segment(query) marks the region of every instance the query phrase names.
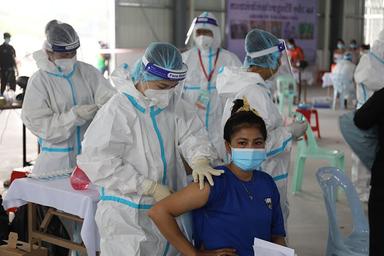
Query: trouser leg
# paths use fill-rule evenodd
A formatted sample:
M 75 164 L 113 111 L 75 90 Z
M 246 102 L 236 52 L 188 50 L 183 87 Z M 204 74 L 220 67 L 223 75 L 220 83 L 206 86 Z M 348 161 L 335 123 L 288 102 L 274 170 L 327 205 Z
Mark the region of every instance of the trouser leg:
M 7 81 L 6 82 L 5 70 L 0 70 L 0 74 L 1 86 L 1 94 L 3 94 L 5 90 Z
M 368 205 L 369 223 L 370 232 L 369 239 L 370 239 L 369 246 L 369 256 L 380 256 L 384 255 L 384 217 L 383 219 L 384 213 L 384 187 L 379 185 L 372 185 L 370 193 L 369 201 Z
M 370 179 L 371 173 L 354 153 L 352 153 L 352 161 L 351 180 L 355 187 L 361 201 L 367 202 L 368 201 L 370 186 Z

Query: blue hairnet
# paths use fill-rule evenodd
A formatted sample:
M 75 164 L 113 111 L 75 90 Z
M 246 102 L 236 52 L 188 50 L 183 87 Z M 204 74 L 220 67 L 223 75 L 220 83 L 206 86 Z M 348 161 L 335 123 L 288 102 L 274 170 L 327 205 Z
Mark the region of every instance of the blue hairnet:
M 245 50 L 247 54 L 254 52 L 256 52 L 270 48 L 276 46 L 280 43 L 277 37 L 266 31 L 258 29 L 254 29 L 247 33 L 245 40 Z M 279 64 L 280 52 L 276 52 L 255 58 L 251 58 L 251 57 L 247 55 L 244 60 L 243 66 L 247 68 L 251 66 L 255 66 L 272 69 L 277 69 Z
M 163 68 L 175 70 L 179 70 L 183 68 L 183 62 L 182 57 L 180 51 L 176 47 L 171 44 L 167 43 L 161 43 L 157 42 L 155 43 L 151 43 L 147 48 L 144 55 L 149 62 L 157 65 Z M 144 81 L 165 80 L 162 78 L 151 74 L 144 70 L 144 65 L 141 58 L 135 63 L 135 65 L 131 75 L 132 79 L 135 84 L 139 81 Z
M 47 40 L 47 42 L 52 46 L 50 47 L 54 48 L 54 46 L 61 47 L 65 47 L 69 46 L 68 50 L 64 49 L 61 51 L 65 51 L 76 50 L 80 45 L 79 38 L 76 32 L 72 26 L 66 23 L 60 23 L 60 22 L 56 20 L 52 20 L 47 24 L 45 29 Z M 55 51 L 55 49 L 51 50 Z

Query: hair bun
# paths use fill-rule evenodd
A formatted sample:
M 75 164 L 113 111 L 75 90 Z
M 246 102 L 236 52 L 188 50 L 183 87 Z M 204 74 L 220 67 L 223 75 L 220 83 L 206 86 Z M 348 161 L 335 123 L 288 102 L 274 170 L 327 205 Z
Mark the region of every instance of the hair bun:
M 253 112 L 255 115 L 260 116 L 259 114 L 255 109 L 251 108 L 250 103 L 249 105 L 248 99 L 244 96 L 243 95 L 243 99 L 237 99 L 233 102 L 234 104 L 234 105 L 231 112 L 231 116 L 238 112 L 244 111 L 245 112 Z
M 235 114 L 240 109 L 244 106 L 244 100 L 242 99 L 237 99 L 233 101 L 233 105 L 234 104 L 231 111 L 231 116 Z

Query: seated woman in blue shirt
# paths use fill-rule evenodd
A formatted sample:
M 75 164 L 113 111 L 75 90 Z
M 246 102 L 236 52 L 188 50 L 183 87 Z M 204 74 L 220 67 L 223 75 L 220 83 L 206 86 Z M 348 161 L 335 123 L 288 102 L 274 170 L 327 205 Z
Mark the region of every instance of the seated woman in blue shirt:
M 199 190 L 199 185 L 194 183 L 162 200 L 149 210 L 148 214 L 168 241 L 184 255 L 253 255 L 253 242 L 255 237 L 285 246 L 285 236 L 284 223 L 280 206 L 280 198 L 278 190 L 271 176 L 260 170 L 261 163 L 266 159 L 265 142 L 267 135 L 265 123 L 249 105 L 245 100 L 235 100 L 231 116 L 225 124 L 224 136 L 227 152 L 231 155 L 232 163 L 216 168 L 226 171 L 222 175 L 214 178 L 214 186 L 204 186 L 203 190 Z M 190 243 L 181 232 L 174 217 L 193 210 L 193 234 L 195 246 Z

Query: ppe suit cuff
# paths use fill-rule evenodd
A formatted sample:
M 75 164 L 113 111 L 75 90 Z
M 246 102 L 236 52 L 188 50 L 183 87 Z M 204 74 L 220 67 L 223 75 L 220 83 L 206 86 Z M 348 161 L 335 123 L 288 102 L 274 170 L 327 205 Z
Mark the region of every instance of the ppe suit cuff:
M 192 159 L 191 163 L 192 165 L 201 164 L 209 164 L 209 160 L 208 157 L 200 155 L 196 156 L 195 155 Z
M 192 168 L 192 165 L 200 164 L 204 164 L 214 166 L 220 165 L 223 162 L 215 155 L 208 156 L 204 155 L 197 155 L 193 157 L 190 164 Z
M 157 186 L 157 182 L 154 181 L 150 179 L 147 179 L 145 178 L 142 183 L 138 185 L 137 192 L 137 194 L 142 195 L 153 195 L 155 191 Z
M 85 120 L 79 117 L 76 113 L 76 107 L 73 107 L 69 113 L 69 114 L 71 118 L 72 119 L 73 119 L 76 126 L 80 126 L 84 125 L 87 121 L 88 120 Z

